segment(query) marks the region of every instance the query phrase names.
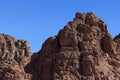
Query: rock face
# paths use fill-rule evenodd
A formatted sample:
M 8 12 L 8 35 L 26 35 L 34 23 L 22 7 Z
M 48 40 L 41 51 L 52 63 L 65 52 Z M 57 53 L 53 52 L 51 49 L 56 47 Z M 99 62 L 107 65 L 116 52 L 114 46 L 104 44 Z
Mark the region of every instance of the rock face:
M 30 49 L 29 49 L 27 41 L 20 40 L 16 40 L 12 37 L 8 35 L 2 34 L 0 34 L 0 80 L 30 80 L 31 77 L 29 73 L 28 75 L 24 70 L 24 67 L 29 63 L 31 54 Z
M 85 14 L 77 13 L 73 21 L 68 23 L 62 30 L 60 30 L 57 36 L 54 36 L 47 39 L 42 46 L 42 49 L 38 52 L 31 55 L 29 48 L 26 42 L 27 41 L 21 41 L 19 40 L 17 41 L 13 38 L 9 36 L 5 35 L 0 35 L 0 45 L 1 49 L 0 56 L 0 80 L 120 80 L 120 34 L 118 35 L 113 39 L 107 30 L 107 25 L 100 19 L 90 12 Z

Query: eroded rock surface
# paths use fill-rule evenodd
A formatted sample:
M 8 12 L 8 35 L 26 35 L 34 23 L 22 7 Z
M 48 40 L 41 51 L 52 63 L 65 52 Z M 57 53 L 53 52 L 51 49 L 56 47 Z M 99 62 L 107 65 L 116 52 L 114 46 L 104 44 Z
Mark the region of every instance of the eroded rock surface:
M 12 37 L 8 35 L 2 34 L 0 34 L 0 80 L 30 80 L 31 76 L 32 75 L 28 74 L 24 71 L 24 67 L 29 63 L 31 54 L 30 49 L 28 45 L 27 41 L 20 40 L 16 40 Z
M 102 20 L 97 17 L 92 13 L 86 13 L 80 14 L 82 13 L 76 13 L 75 19 L 67 24 L 63 29 L 59 31 L 58 35 L 53 37 L 48 38 L 43 45 L 41 50 L 37 53 L 32 55 L 33 58 L 32 59 L 28 66 L 32 66 L 29 68 L 31 69 L 27 68 L 27 72 L 32 74 L 33 76 L 32 80 L 120 80 L 120 56 L 119 51 L 120 53 L 119 47 L 120 49 L 120 37 L 119 35 L 113 39 L 107 30 L 107 26 Z M 32 72 L 31 70 L 32 68 Z
M 91 12 L 89 13 L 76 13 L 74 20 L 68 23 L 64 28 L 59 31 L 58 35 L 51 37 L 46 40 L 42 46 L 41 50 L 39 52 L 32 54 L 31 59 L 30 58 L 30 51 L 25 41 L 17 41 L 13 38 L 11 36 L 10 40 L 13 46 L 9 46 L 15 51 L 11 51 L 8 46 L 9 44 L 7 40 L 5 41 L 3 40 L 5 36 L 6 35 L 1 35 L 0 39 L 1 45 L 0 43 L 1 49 L 0 58 L 1 65 L 6 62 L 2 60 L 4 60 L 8 61 L 6 64 L 11 66 L 8 69 L 15 71 L 14 68 L 16 69 L 15 74 L 17 75 L 21 75 L 17 78 L 21 77 L 23 78 L 21 79 L 14 79 L 10 76 L 14 74 L 10 71 L 3 71 L 3 69 L 0 69 L 1 75 L 5 72 L 10 74 L 9 79 L 5 74 L 1 76 L 0 74 L 0 80 L 51 80 L 120 80 L 120 34 L 118 35 L 113 39 L 111 35 L 109 34 L 107 30 L 107 26 L 101 19 L 97 17 L 92 13 Z M 2 45 L 3 42 L 5 46 L 6 47 L 4 52 L 4 50 Z M 10 52 L 7 54 L 5 51 Z M 7 58 L 8 57 L 6 55 L 12 56 Z M 2 57 L 4 53 L 5 57 Z M 15 75 L 12 77 L 16 78 Z M 21 68 L 22 66 L 22 69 L 18 69 Z M 5 79 L 1 79 L 4 78 L 5 76 Z M 24 45 L 24 47 L 21 46 Z

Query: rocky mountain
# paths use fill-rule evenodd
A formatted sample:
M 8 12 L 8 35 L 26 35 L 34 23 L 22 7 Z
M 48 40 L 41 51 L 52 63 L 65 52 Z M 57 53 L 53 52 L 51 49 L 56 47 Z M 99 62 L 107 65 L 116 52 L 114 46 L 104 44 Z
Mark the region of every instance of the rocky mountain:
M 43 44 L 41 50 L 36 53 L 32 54 L 28 45 L 27 41 L 21 40 L 16 40 L 12 37 L 8 35 L 2 34 L 0 36 L 0 80 L 120 80 L 120 34 L 118 35 L 113 39 L 107 29 L 107 25 L 99 18 L 94 15 L 94 14 L 90 12 L 91 13 L 76 13 L 74 20 L 68 23 L 64 28 L 59 31 L 58 35 L 48 38 Z
M 26 74 L 25 70 L 24 72 L 24 67 L 30 62 L 31 58 L 30 59 L 31 55 L 30 48 L 29 49 L 27 41 L 20 40 L 16 40 L 12 37 L 8 35 L 2 34 L 0 34 L 0 80 L 30 80 L 31 76 L 30 74 Z

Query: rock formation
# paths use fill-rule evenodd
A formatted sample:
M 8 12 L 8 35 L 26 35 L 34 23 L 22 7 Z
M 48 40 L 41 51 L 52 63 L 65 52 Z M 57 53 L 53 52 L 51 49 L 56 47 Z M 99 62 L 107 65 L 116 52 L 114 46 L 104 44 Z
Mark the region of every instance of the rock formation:
M 26 74 L 25 70 L 24 72 L 24 67 L 30 62 L 30 58 L 31 54 L 30 49 L 28 46 L 28 45 L 27 41 L 20 40 L 16 40 L 12 37 L 8 35 L 2 34 L 0 34 L 0 80 L 30 80 L 31 76 L 30 74 Z
M 97 17 L 92 13 L 91 12 L 89 13 L 76 13 L 76 15 L 73 21 L 69 22 L 63 29 L 59 31 L 58 35 L 51 37 L 46 40 L 42 46 L 42 48 L 39 52 L 32 54 L 31 54 L 30 50 L 26 41 L 20 40 L 16 40 L 12 37 L 5 35 L 1 34 L 0 37 L 0 80 L 120 80 L 120 34 L 118 35 L 113 39 L 111 35 L 109 34 L 107 30 L 107 26 L 101 19 Z

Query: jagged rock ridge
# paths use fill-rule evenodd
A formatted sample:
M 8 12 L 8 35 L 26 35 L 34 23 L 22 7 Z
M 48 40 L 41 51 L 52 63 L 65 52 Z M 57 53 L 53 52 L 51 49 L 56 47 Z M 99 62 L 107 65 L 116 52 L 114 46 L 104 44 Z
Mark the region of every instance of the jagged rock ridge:
M 17 80 L 116 80 L 120 80 L 120 35 L 117 35 L 113 40 L 107 29 L 107 25 L 100 19 L 90 12 L 91 13 L 76 13 L 76 15 L 73 21 L 69 22 L 63 29 L 59 31 L 58 35 L 48 38 L 43 45 L 41 50 L 37 53 L 32 54 L 32 57 L 28 46 L 28 45 L 23 48 L 23 46 L 19 47 L 15 43 L 19 41 L 9 40 L 15 42 L 11 45 L 15 45 L 16 48 L 11 48 L 19 53 L 16 53 L 19 54 L 18 57 L 14 56 L 16 54 L 13 50 L 11 53 L 7 45 L 5 46 L 9 52 L 8 54 L 12 56 L 13 56 L 11 60 L 10 63 L 5 63 L 11 66 L 9 67 L 15 67 L 11 64 L 17 65 L 17 68 L 22 67 L 22 69 L 20 73 L 19 70 L 17 75 L 18 75 L 23 77 L 23 79 L 18 78 Z M 0 76 L 0 80 L 16 80 L 16 79 L 13 78 L 16 76 L 12 77 L 10 76 L 9 78 L 5 79 L 7 77 L 4 75 Z M 2 61 L 7 59 L 4 57 L 0 59 L 1 65 L 6 62 Z M 25 45 L 25 41 L 20 41 L 21 45 Z M 21 61 L 18 61 L 18 60 L 22 53 L 23 53 Z M 0 57 L 2 57 L 1 55 L 3 54 L 7 55 L 6 54 L 5 52 L 1 52 Z M 3 74 L 3 69 L 0 69 L 0 74 Z M 7 72 L 11 75 L 14 75 L 8 71 L 5 72 L 7 73 Z M 21 74 L 22 71 L 24 73 L 24 77 Z M 8 44 L 6 39 L 5 37 L 6 42 L 3 44 Z M 3 37 L 7 35 L 2 35 Z M 4 40 L 2 38 L 0 41 Z M 7 61 L 9 61 L 8 58 Z M 25 57 L 25 62 L 24 60 Z

